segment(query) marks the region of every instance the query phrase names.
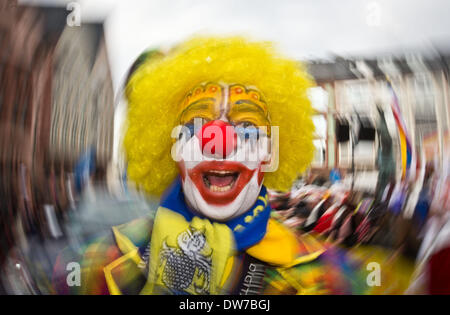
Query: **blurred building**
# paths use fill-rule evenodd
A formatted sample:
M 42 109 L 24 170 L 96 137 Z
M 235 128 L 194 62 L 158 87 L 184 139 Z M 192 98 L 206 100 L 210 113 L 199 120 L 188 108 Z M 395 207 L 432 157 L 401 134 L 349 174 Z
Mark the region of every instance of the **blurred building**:
M 366 59 L 362 58 L 345 59 L 338 57 L 332 61 L 308 61 L 308 69 L 319 85 L 311 90 L 311 97 L 316 113 L 314 120 L 316 127 L 316 136 L 315 143 L 317 151 L 313 165 L 317 170 L 330 169 L 337 167 L 348 170 L 351 166 L 351 138 L 341 142 L 336 138 L 336 117 L 354 118 L 356 114 L 367 119 L 375 127 L 378 119 L 377 104 L 384 110 L 390 132 L 394 141 L 397 161 L 399 160 L 397 130 L 390 109 L 393 100 L 386 81 L 386 76 L 390 77 L 411 139 L 412 145 L 420 156 L 420 150 L 428 148 L 425 156 L 428 161 L 436 160 L 437 163 L 443 163 L 443 156 L 448 145 L 450 121 L 448 71 L 450 55 L 427 57 L 417 56 L 395 56 Z M 355 168 L 362 170 L 376 170 L 376 156 L 379 138 L 375 136 L 372 141 L 360 141 L 355 148 Z
M 85 151 L 93 149 L 96 154 L 97 178 L 102 179 L 112 153 L 113 119 L 114 108 L 112 84 L 102 24 L 83 24 L 78 27 L 69 27 L 66 23 L 68 11 L 64 8 L 11 5 L 0 10 L 0 170 L 1 177 L 0 188 L 0 221 L 5 237 L 0 240 L 3 253 L 24 231 L 55 236 L 55 225 L 58 217 L 62 216 L 73 196 L 70 181 L 76 162 Z
M 88 24 L 84 23 L 79 27 L 66 27 L 62 33 L 55 51 L 55 60 L 50 143 L 50 154 L 54 162 L 66 171 L 70 172 L 81 155 L 91 149 L 95 149 L 97 170 L 104 176 L 105 170 L 112 153 L 113 133 L 114 100 L 112 84 L 102 24 Z

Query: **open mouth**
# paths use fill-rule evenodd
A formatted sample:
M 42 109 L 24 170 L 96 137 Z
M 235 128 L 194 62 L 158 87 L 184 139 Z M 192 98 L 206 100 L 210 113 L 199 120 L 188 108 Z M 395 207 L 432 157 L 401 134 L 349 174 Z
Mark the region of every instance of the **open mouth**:
M 249 169 L 242 163 L 231 161 L 217 161 L 206 161 L 202 162 L 187 172 L 189 177 L 192 181 L 202 196 L 204 200 L 211 204 L 220 205 L 222 206 L 228 204 L 234 200 L 249 182 L 256 170 Z
M 215 192 L 227 192 L 233 188 L 239 176 L 239 172 L 235 172 L 223 170 L 209 170 L 204 173 L 202 177 L 205 185 L 210 191 Z

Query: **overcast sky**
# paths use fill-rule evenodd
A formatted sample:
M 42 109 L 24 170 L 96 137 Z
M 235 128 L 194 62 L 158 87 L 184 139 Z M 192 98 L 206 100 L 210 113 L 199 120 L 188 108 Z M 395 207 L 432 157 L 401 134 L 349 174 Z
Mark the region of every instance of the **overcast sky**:
M 122 82 L 130 65 L 143 50 L 150 47 L 169 47 L 175 43 L 195 34 L 243 34 L 257 39 L 272 40 L 287 54 L 298 59 L 325 58 L 334 54 L 345 55 L 373 55 L 378 53 L 401 52 L 408 52 L 420 49 L 430 50 L 433 44 L 443 45 L 450 41 L 450 0 L 344 0 L 340 1 L 328 0 L 303 1 L 299 0 L 273 0 L 269 1 L 257 0 L 80 0 L 82 21 L 97 21 L 105 18 L 105 29 L 115 88 Z M 64 4 L 68 2 L 64 0 L 29 0 L 23 2 L 51 3 Z

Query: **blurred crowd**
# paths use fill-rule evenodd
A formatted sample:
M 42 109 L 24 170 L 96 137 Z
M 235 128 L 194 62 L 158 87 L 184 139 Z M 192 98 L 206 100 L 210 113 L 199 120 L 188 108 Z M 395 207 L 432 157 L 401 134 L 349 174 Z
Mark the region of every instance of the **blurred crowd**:
M 300 178 L 290 192 L 271 192 L 271 200 L 274 211 L 273 215 L 301 234 L 312 234 L 330 244 L 344 248 L 352 248 L 365 247 L 386 249 L 390 260 L 400 255 L 405 258 L 414 266 L 410 271 L 410 282 L 405 292 L 411 294 L 448 294 L 450 280 L 448 276 L 450 240 L 449 201 L 448 192 L 450 182 L 448 175 L 435 171 L 429 166 L 422 188 L 418 191 L 409 189 L 403 182 L 393 186 L 379 187 L 379 191 L 369 191 L 357 188 L 351 190 L 351 183 L 344 179 L 336 179 L 336 170 L 332 170 L 327 178 L 322 174 L 308 178 Z M 382 196 L 377 200 L 377 194 Z

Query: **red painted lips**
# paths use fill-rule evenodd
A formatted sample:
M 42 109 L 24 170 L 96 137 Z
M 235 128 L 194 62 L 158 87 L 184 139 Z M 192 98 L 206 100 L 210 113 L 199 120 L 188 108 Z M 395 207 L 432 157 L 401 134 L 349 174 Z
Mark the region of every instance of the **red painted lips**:
M 251 170 L 241 163 L 226 161 L 207 161 L 199 163 L 195 168 L 188 170 L 189 176 L 199 191 L 205 201 L 211 204 L 220 205 L 224 205 L 228 204 L 234 200 L 248 183 L 256 170 Z

